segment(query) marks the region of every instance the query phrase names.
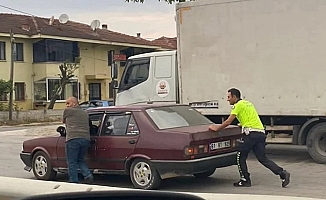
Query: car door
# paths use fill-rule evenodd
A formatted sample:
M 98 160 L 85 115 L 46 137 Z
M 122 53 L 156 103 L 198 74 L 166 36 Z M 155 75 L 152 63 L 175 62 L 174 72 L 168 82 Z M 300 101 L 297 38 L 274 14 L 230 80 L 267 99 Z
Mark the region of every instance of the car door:
M 90 169 L 94 169 L 99 167 L 97 162 L 96 155 L 96 151 L 98 138 L 100 131 L 100 126 L 104 116 L 104 115 L 103 111 L 102 113 L 95 113 L 89 114 L 90 123 L 90 127 L 91 143 L 88 152 L 85 157 L 85 161 Z M 66 137 L 61 136 L 58 140 L 57 145 L 57 166 L 61 168 L 67 168 L 67 161 L 65 148 L 66 142 Z
M 107 113 L 103 122 L 101 132 L 99 138 L 97 142 L 97 148 L 96 152 L 98 163 L 101 163 L 101 169 L 110 170 L 124 170 L 126 160 L 133 152 L 136 145 L 138 141 L 139 136 L 139 132 L 138 127 L 135 122 L 134 117 L 131 112 L 125 112 L 123 113 Z
M 100 163 L 97 162 L 97 149 L 101 127 L 102 122 L 104 118 L 104 112 L 100 112 L 98 113 L 93 113 L 89 114 L 90 124 L 90 134 L 91 138 L 90 145 L 88 152 L 89 153 L 85 156 L 85 160 L 88 165 L 89 168 L 92 169 L 96 169 L 100 168 Z

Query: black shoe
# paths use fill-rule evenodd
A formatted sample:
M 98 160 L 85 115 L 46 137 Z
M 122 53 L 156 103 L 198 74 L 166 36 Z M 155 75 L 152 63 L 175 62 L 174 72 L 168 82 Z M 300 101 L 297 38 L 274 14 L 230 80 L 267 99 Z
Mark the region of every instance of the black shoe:
M 245 180 L 241 180 L 232 184 L 234 185 L 232 186 L 239 187 L 251 187 L 251 180 L 243 181 Z
M 290 182 L 290 173 L 284 170 L 281 174 L 280 176 L 282 180 L 282 187 L 286 187 Z
M 91 183 L 95 180 L 94 179 L 93 175 L 88 176 L 87 179 L 86 177 L 84 182 L 87 184 L 93 184 Z

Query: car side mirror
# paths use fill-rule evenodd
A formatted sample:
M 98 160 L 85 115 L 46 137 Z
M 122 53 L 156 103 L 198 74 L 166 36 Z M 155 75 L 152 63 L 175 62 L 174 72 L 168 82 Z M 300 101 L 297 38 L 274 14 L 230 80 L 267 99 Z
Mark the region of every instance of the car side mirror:
M 66 135 L 66 130 L 64 126 L 59 126 L 56 131 L 61 134 L 59 135 L 65 137 Z

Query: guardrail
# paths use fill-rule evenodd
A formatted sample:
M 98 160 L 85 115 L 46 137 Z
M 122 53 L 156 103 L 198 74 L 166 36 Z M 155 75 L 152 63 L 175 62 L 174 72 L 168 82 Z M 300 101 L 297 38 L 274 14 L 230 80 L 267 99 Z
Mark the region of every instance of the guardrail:
M 33 195 L 52 194 L 70 192 L 79 192 L 86 191 L 90 192 L 95 191 L 133 190 L 137 189 L 133 189 L 114 187 L 93 185 L 68 183 L 64 182 L 46 181 L 6 177 L 0 176 L 0 195 L 9 197 L 18 198 L 28 197 Z M 207 200 L 226 200 L 224 199 L 233 200 L 279 200 L 317 200 L 322 200 L 317 198 L 295 197 L 286 196 L 263 195 L 236 194 L 229 194 L 207 193 L 198 193 L 182 192 L 178 193 L 185 193 L 195 195 L 203 198 Z

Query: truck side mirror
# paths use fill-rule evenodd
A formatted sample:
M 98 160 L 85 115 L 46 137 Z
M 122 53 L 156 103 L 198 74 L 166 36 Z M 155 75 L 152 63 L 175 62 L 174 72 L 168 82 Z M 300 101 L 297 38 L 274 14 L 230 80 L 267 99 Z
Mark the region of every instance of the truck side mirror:
M 118 75 L 118 72 L 117 65 L 114 59 L 114 50 L 110 50 L 109 52 L 108 50 L 108 65 L 112 66 L 111 67 L 111 77 L 112 79 L 116 79 Z
M 113 80 L 112 79 L 111 84 L 112 89 L 118 89 L 118 81 L 117 80 Z
M 118 77 L 118 70 L 117 65 L 114 61 L 111 65 L 111 78 L 113 79 L 117 79 Z

